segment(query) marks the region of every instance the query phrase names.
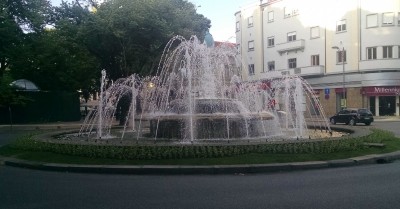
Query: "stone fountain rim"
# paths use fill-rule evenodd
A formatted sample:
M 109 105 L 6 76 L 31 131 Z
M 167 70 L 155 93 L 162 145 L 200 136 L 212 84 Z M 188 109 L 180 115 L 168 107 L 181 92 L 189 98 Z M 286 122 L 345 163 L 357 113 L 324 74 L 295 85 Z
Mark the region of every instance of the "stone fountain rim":
M 345 132 L 350 134 L 341 137 L 327 138 L 304 139 L 298 140 L 289 139 L 284 139 L 277 141 L 254 141 L 245 139 L 238 141 L 233 140 L 229 142 L 207 143 L 166 143 L 159 142 L 145 143 L 141 141 L 137 144 L 135 139 L 135 141 L 122 140 L 118 139 L 117 140 L 113 139 L 111 140 L 107 139 L 93 139 L 87 140 L 83 139 L 78 141 L 76 140 L 60 140 L 54 138 L 60 135 L 67 134 L 78 133 L 80 129 L 69 129 L 50 131 L 41 134 L 35 135 L 34 140 L 50 143 L 74 144 L 81 145 L 111 146 L 177 146 L 200 146 L 204 145 L 221 146 L 247 145 L 270 144 L 302 143 L 323 141 L 332 140 L 344 140 L 350 137 L 358 137 L 365 136 L 371 133 L 371 130 L 365 131 L 357 130 L 354 128 L 349 127 L 345 127 L 331 126 L 331 130 Z M 117 142 L 118 143 L 112 143 L 112 140 Z M 312 128 L 315 126 L 308 126 Z
M 143 116 L 141 116 L 141 119 L 148 120 L 161 119 L 159 120 L 178 119 L 186 119 L 190 117 L 192 117 L 198 119 L 227 119 L 225 118 L 232 119 L 242 119 L 246 118 L 250 119 L 254 118 L 265 119 L 272 119 L 276 117 L 267 112 L 261 112 L 259 113 L 203 113 L 185 114 L 171 113 L 167 113 L 161 114 L 163 113 L 151 114 L 143 114 Z

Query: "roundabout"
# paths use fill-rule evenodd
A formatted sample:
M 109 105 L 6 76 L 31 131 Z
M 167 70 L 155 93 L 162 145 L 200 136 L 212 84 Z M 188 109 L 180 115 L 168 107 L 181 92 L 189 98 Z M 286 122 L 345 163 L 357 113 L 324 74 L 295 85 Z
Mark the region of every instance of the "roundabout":
M 211 158 L 205 158 L 201 154 L 194 158 L 187 158 L 148 160 L 143 159 L 135 160 L 130 160 L 116 159 L 112 160 L 101 157 L 97 159 L 94 157 L 79 157 L 78 149 L 85 152 L 87 156 L 87 151 L 94 147 L 103 148 L 102 153 L 111 151 L 116 147 L 124 147 L 117 143 L 115 146 L 105 141 L 97 142 L 93 142 L 93 145 L 82 144 L 82 148 L 76 145 L 70 145 L 72 149 L 62 149 L 58 148 L 58 150 L 74 150 L 75 155 L 63 154 L 55 154 L 48 150 L 36 151 L 29 151 L 29 157 L 24 157 L 27 151 L 20 151 L 8 156 L 1 153 L 9 144 L 0 148 L 0 154 L 2 154 L 1 164 L 12 166 L 43 170 L 71 172 L 102 173 L 145 174 L 206 174 L 251 173 L 263 173 L 325 168 L 355 166 L 360 165 L 391 162 L 400 159 L 400 153 L 398 149 L 374 148 L 369 148 L 364 145 L 365 141 L 370 141 L 372 137 L 377 139 L 381 137 L 388 139 L 384 142 L 388 148 L 393 141 L 398 141 L 397 137 L 391 141 L 391 133 L 378 131 L 378 133 L 361 127 L 333 126 L 331 130 L 345 131 L 351 134 L 329 141 L 359 141 L 359 145 L 360 150 L 350 151 L 344 155 L 340 155 L 341 151 L 336 153 L 292 154 L 273 153 L 269 154 L 252 153 L 248 154 L 240 154 L 232 156 L 219 156 Z M 47 143 L 52 140 L 59 140 L 52 137 L 64 133 L 68 133 L 79 128 L 79 124 L 75 124 L 74 127 L 59 125 L 55 126 L 45 125 L 28 127 L 20 129 L 27 130 L 43 133 L 35 135 L 35 139 L 30 146 L 40 141 Z M 260 144 L 252 142 L 244 142 L 242 143 L 223 143 L 226 145 L 219 147 L 232 147 L 227 149 L 228 150 L 234 147 L 238 150 L 246 147 L 261 148 Z M 305 143 L 305 142 L 288 141 L 283 143 L 271 142 L 267 143 L 263 142 L 261 145 L 272 145 L 281 146 L 280 151 L 295 151 L 288 144 Z M 187 144 L 186 147 L 197 147 L 200 152 L 201 150 L 200 146 L 193 144 Z M 148 146 L 155 147 L 166 146 L 161 143 L 154 145 L 154 143 Z M 133 147 L 143 147 L 143 144 L 137 144 L 133 143 Z M 34 157 L 43 155 L 39 153 L 42 153 L 47 157 L 41 158 Z M 306 155 L 315 156 L 312 158 L 302 158 Z M 47 146 L 39 146 L 38 149 L 43 149 Z M 64 160 L 57 160 L 61 155 Z M 183 147 L 182 144 L 174 147 Z M 288 145 L 285 149 L 284 144 Z M 116 149 L 112 152 L 116 153 Z M 167 158 L 171 158 L 167 154 Z M 106 145 L 109 149 L 105 148 Z
M 152 173 L 156 172 L 176 174 L 203 173 L 248 173 L 358 165 L 366 162 L 371 163 L 389 162 L 398 158 L 399 142 L 393 134 L 377 129 L 360 129 L 335 126 L 331 127 L 320 103 L 309 84 L 299 76 L 276 73 L 267 74 L 264 79 L 257 81 L 242 82 L 238 68 L 241 64 L 234 48 L 224 47 L 212 48 L 200 43 L 194 35 L 188 40 L 178 35 L 169 41 L 161 59 L 155 76 L 142 77 L 135 74 L 112 82 L 107 77 L 106 69 L 102 71 L 98 104 L 74 130 L 47 131 L 26 136 L 10 144 L 0 148 L 0 155 L 5 156 L 4 164 L 25 167 L 52 170 L 92 172 Z M 370 146 L 375 144 L 384 145 L 379 147 Z M 118 119 L 119 125 L 115 125 Z
M 116 160 L 112 161 L 105 160 L 104 156 L 94 163 L 82 161 L 78 162 L 72 160 L 68 163 L 51 161 L 47 162 L 8 156 L 2 157 L 2 163 L 5 165 L 44 170 L 71 172 L 108 173 L 141 174 L 211 174 L 244 173 L 258 173 L 301 170 L 349 166 L 354 166 L 367 164 L 391 162 L 400 158 L 400 151 L 392 151 L 382 154 L 368 154 L 356 157 L 354 154 L 349 157 L 336 159 L 329 155 L 334 150 L 325 144 L 325 152 L 323 148 L 318 153 L 310 154 L 316 156 L 328 156 L 327 159 L 318 159 L 301 161 L 303 153 L 290 153 L 296 150 L 294 145 L 298 143 L 302 143 L 302 145 L 307 142 L 296 142 L 291 141 L 284 143 L 271 142 L 267 143 L 261 143 L 247 142 L 232 144 L 227 144 L 223 146 L 217 145 L 211 145 L 203 146 L 206 154 L 209 148 L 218 146 L 223 149 L 216 153 L 223 153 L 223 156 L 212 156 L 208 158 L 201 153 L 202 149 L 201 146 L 193 144 L 173 146 L 177 153 L 179 148 L 188 147 L 193 149 L 194 156 L 189 155 L 187 160 L 180 158 L 173 159 L 173 151 L 167 151 L 172 154 L 163 156 L 167 159 L 146 160 L 146 158 L 139 160 L 131 161 L 122 159 L 117 155 L 119 147 L 131 152 L 127 147 L 144 149 L 148 148 L 147 153 L 152 153 L 148 147 L 158 148 L 157 151 L 162 151 L 161 147 L 172 147 L 159 144 L 147 146 L 134 144 L 133 146 L 127 146 L 113 145 L 102 140 L 100 144 L 94 145 L 85 144 L 81 147 L 75 144 L 70 147 L 56 148 L 56 150 L 62 150 L 62 155 L 72 159 L 82 154 L 84 156 L 91 152 L 96 152 L 92 147 L 98 147 L 101 155 L 114 153 Z M 327 142 L 352 141 L 358 143 L 352 144 L 351 149 L 358 146 L 355 152 L 359 149 L 363 151 L 366 147 L 363 143 L 370 138 L 371 133 L 359 128 L 337 127 L 340 131 L 346 130 L 352 134 L 332 140 L 324 140 Z M 251 158 L 246 161 L 232 162 L 225 159 L 240 158 L 248 158 L 248 156 L 259 155 L 257 148 L 264 152 L 268 151 L 267 145 L 270 146 L 274 145 L 276 153 L 273 153 L 274 148 L 270 149 L 271 154 L 260 154 L 264 159 L 273 156 L 277 159 L 280 157 L 288 162 L 261 162 L 256 160 L 252 162 Z M 45 142 L 53 145 L 58 143 L 49 142 L 49 137 L 62 133 L 70 132 L 72 130 L 66 130 L 48 131 L 47 129 L 46 133 L 36 135 L 39 140 L 32 142 Z M 39 146 L 42 151 L 37 151 L 45 153 L 51 158 L 50 150 L 42 150 L 50 148 L 45 146 Z M 295 152 L 310 152 L 305 147 L 299 149 Z M 67 154 L 68 149 L 73 151 L 74 155 Z M 229 158 L 229 152 L 234 153 Z M 90 159 L 97 158 L 93 156 L 89 157 Z M 338 145 L 328 144 L 332 147 Z M 376 151 L 381 148 L 375 148 Z
M 24 140 L 20 140 L 15 143 L 15 146 L 21 149 L 29 149 L 35 151 L 45 151 L 76 156 L 80 156 L 98 158 L 107 158 L 127 160 L 147 160 L 178 159 L 205 158 L 216 158 L 236 156 L 254 153 L 279 154 L 296 154 L 331 153 L 336 151 L 351 150 L 355 150 L 362 146 L 362 141 L 355 139 L 348 139 L 354 131 L 350 129 L 338 129 L 341 131 L 327 131 L 309 128 L 309 139 L 294 139 L 282 137 L 256 138 L 238 138 L 233 140 L 221 139 L 199 139 L 193 142 L 183 142 L 178 139 L 160 139 L 156 140 L 151 137 L 137 140 L 136 137 L 121 139 L 118 137 L 111 137 L 99 139 L 96 138 L 84 137 L 78 134 L 77 130 L 50 132 L 36 135 Z M 111 133 L 116 132 L 121 132 L 121 128 L 114 128 Z

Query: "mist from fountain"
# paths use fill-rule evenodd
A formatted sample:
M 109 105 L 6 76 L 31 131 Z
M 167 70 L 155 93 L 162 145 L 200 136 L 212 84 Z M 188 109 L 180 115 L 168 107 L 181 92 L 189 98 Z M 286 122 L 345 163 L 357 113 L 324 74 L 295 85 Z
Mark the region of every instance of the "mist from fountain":
M 316 117 L 313 113 L 320 113 L 319 124 L 313 124 L 330 132 L 330 128 L 318 99 L 314 95 L 312 89 L 305 80 L 297 76 L 274 74 L 270 77 L 259 81 L 249 82 L 242 82 L 240 68 L 243 68 L 240 58 L 235 47 L 228 46 L 208 47 L 202 43 L 194 36 L 187 40 L 180 36 L 176 36 L 170 40 L 165 48 L 161 58 L 156 76 L 140 78 L 136 75 L 117 80 L 112 84 L 106 83 L 105 72 L 101 80 L 101 94 L 98 108 L 88 115 L 80 131 L 80 135 L 95 135 L 99 139 L 109 138 L 111 134 L 111 129 L 118 111 L 118 106 L 125 98 L 129 98 L 129 110 L 123 115 L 125 123 L 119 136 L 112 136 L 126 139 L 125 134 L 128 131 L 134 132 L 129 137 L 138 141 L 142 139 L 152 139 L 156 140 L 173 139 L 182 142 L 192 142 L 210 140 L 255 140 L 280 138 L 281 139 L 298 139 L 309 138 L 305 115 Z

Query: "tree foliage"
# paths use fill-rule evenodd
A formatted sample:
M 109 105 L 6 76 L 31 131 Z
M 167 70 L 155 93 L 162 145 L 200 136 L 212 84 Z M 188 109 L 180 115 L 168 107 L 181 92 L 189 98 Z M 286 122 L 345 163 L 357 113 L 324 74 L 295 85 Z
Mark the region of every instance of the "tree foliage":
M 26 32 L 36 33 L 43 30 L 43 26 L 47 24 L 47 20 L 49 20 L 51 15 L 50 4 L 47 0 L 32 0 L 28 1 L 20 0 L 0 0 L 0 77 L 2 77 L 5 71 L 12 62 L 12 60 L 17 58 L 15 51 L 23 44 L 25 35 Z
M 25 49 L 26 43 L 28 43 L 29 39 L 27 39 L 27 33 L 35 34 L 41 32 L 49 19 L 51 14 L 50 3 L 45 0 L 32 0 L 28 1 L 20 0 L 0 0 L 0 107 L 9 107 L 17 105 L 22 105 L 31 100 L 20 95 L 12 89 L 9 85 L 13 80 L 10 72 L 7 72 L 7 70 L 13 69 L 15 63 L 24 58 L 18 53 Z
M 175 35 L 180 35 L 189 38 L 192 34 L 202 38 L 210 26 L 210 20 L 197 13 L 194 5 L 185 0 L 108 0 L 100 4 L 93 0 L 85 0 L 90 4 L 82 4 L 83 0 L 75 1 L 69 3 L 63 2 L 59 7 L 52 7 L 48 0 L 0 0 L 0 79 L 7 70 L 14 79 L 24 78 L 31 80 L 44 90 L 74 91 L 79 89 L 92 91 L 96 88 L 101 69 L 105 69 L 112 80 L 135 73 L 145 75 L 151 74 L 157 66 L 160 57 L 167 42 Z M 87 7 L 82 5 L 91 5 L 96 7 Z
M 87 43 L 90 50 L 102 60 L 102 67 L 106 69 L 113 79 L 126 76 L 133 73 L 142 74 L 147 74 L 152 73 L 157 64 L 158 59 L 161 54 L 167 42 L 175 35 L 180 35 L 189 38 L 192 34 L 202 38 L 210 26 L 210 20 L 197 13 L 194 5 L 184 0 L 112 0 L 100 5 L 96 14 L 96 24 L 90 24 L 86 29 L 90 32 L 95 32 L 88 36 Z
M 19 106 L 23 106 L 28 102 L 32 100 L 15 92 L 13 88 L 9 85 L 12 81 L 12 78 L 6 73 L 1 77 L 0 78 L 0 108 L 2 107 Z

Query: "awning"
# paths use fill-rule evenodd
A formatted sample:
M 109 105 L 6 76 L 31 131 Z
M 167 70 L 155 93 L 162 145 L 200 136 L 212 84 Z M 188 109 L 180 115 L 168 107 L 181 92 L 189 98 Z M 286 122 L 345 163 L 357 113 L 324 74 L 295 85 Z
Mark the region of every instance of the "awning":
M 18 90 L 27 91 L 39 91 L 40 89 L 31 81 L 24 79 L 18 79 L 20 80 L 16 80 L 11 83 L 9 85 Z
M 369 87 L 363 87 L 361 90 L 361 94 L 369 96 L 393 96 L 400 95 L 400 86 L 373 86 Z
M 347 89 L 339 88 L 335 88 L 335 93 L 340 93 L 347 92 Z

